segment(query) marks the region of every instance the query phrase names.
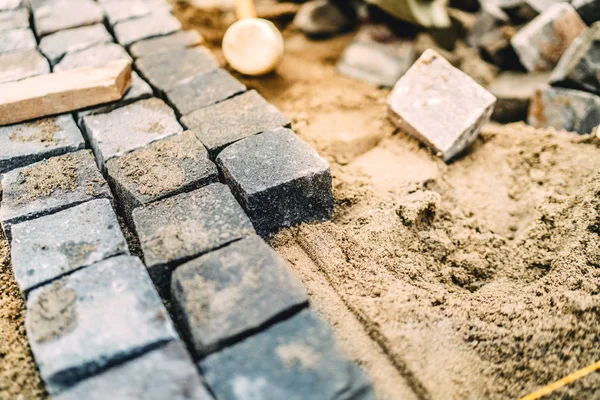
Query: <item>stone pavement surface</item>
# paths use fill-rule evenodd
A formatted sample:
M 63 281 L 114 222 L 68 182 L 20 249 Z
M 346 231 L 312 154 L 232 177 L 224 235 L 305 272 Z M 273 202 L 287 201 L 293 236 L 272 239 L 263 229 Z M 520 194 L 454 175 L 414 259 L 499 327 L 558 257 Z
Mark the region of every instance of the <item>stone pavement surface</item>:
M 165 0 L 29 0 L 0 0 L 0 83 L 79 67 L 102 65 L 115 58 L 135 59 L 138 75 L 133 73 L 132 86 L 121 100 L 64 115 L 0 127 L 1 226 L 10 241 L 14 273 L 27 302 L 26 330 L 37 366 L 50 394 L 57 399 L 105 399 L 188 400 L 268 398 L 372 398 L 372 392 L 366 377 L 337 350 L 329 328 L 309 309 L 307 294 L 280 257 L 255 232 L 266 235 L 285 226 L 329 218 L 333 202 L 329 165 L 290 131 L 276 128 L 291 126 L 289 120 L 255 91 L 251 91 L 223 69 L 196 32 L 184 32 Z M 120 228 L 127 222 L 137 236 L 128 244 Z M 129 248 L 139 240 L 145 262 L 129 254 Z M 177 328 L 164 304 L 171 305 Z M 276 211 L 267 218 L 260 210 Z M 183 342 L 177 330 L 186 333 Z M 35 27 L 28 25 L 31 14 Z

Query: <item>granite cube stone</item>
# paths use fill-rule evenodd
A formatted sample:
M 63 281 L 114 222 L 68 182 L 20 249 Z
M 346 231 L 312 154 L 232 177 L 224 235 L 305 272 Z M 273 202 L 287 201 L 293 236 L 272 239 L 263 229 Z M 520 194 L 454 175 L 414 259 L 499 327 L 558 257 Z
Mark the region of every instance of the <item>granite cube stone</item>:
M 332 179 L 328 163 L 289 129 L 279 128 L 240 141 L 229 146 L 220 153 L 216 160 L 222 176 L 252 221 L 258 233 L 263 236 L 274 233 L 284 227 L 289 227 L 303 222 L 324 221 L 331 217 L 334 204 L 332 189 Z
M 131 55 L 135 58 L 145 57 L 150 54 L 174 50 L 184 48 L 188 48 L 197 46 L 203 43 L 203 38 L 197 31 L 191 30 L 186 31 L 178 31 L 169 35 L 139 41 L 133 44 L 129 49 Z
M 199 363 L 209 387 L 217 399 L 238 400 L 251 398 L 264 400 L 347 399 L 375 399 L 369 380 L 360 369 L 344 358 L 338 348 L 330 328 L 307 308 L 287 320 L 277 323 L 266 330 L 221 351 L 208 356 Z
M 33 33 L 30 28 L 22 28 L 20 29 L 16 29 L 0 31 L 0 54 L 8 53 L 25 50 L 35 49 L 37 45 L 37 42 Z
M 0 127 L 0 163 L 0 173 L 40 161 L 47 158 L 83 149 L 85 145 L 83 137 L 71 115 L 55 116 L 22 123 Z
M 166 94 L 168 101 L 175 109 L 179 115 L 186 115 L 198 109 L 209 106 L 230 98 L 247 90 L 245 85 L 244 85 L 223 69 L 218 68 L 210 72 L 199 74 L 181 81 L 170 90 Z
M 148 15 L 157 10 L 169 11 L 170 7 L 166 0 L 134 0 L 132 1 L 111 1 L 103 3 L 103 8 L 108 22 L 110 26 L 113 26 L 119 22 Z
M 112 198 L 109 188 L 95 164 L 93 156 L 89 150 L 81 150 L 76 152 L 54 157 L 25 167 L 12 170 L 2 175 L 2 200 L 0 204 L 0 220 L 7 239 L 11 239 L 10 229 L 11 225 L 48 215 L 97 198 Z
M 596 0 L 573 0 L 571 3 L 585 23 L 591 26 L 595 22 L 600 21 L 600 1 Z
M 265 131 L 275 129 L 279 127 L 289 127 L 292 123 L 277 108 L 269 103 L 253 89 L 240 95 L 217 104 L 197 110 L 181 118 L 181 122 L 186 128 L 194 130 L 198 137 L 208 150 L 213 158 L 224 148 L 237 141 Z
M 16 29 L 29 28 L 29 12 L 25 7 L 20 9 L 13 10 L 7 11 L 0 11 L 0 31 L 11 30 Z
M 137 257 L 117 256 L 90 266 L 31 292 L 27 302 L 26 329 L 29 342 L 39 370 L 49 392 L 53 395 L 115 364 L 129 360 L 172 341 L 178 340 L 178 336 L 165 308 L 148 276 L 144 266 Z
M 34 9 L 33 13 L 35 26 L 39 38 L 61 30 L 102 23 L 104 17 L 102 9 L 97 3 L 91 0 L 77 0 L 76 2 L 70 1 L 64 1 L 50 2 Z
M 215 183 L 188 193 L 183 193 L 133 210 L 133 219 L 140 243 L 146 265 L 152 278 L 161 293 L 168 295 L 170 283 L 170 271 L 179 264 L 249 235 L 255 233 L 250 221 L 226 185 Z
M 554 86 L 583 90 L 600 95 L 600 22 L 594 24 L 577 37 L 571 44 L 565 52 L 550 76 L 550 83 Z
M 0 83 L 16 81 L 31 77 L 50 73 L 50 67 L 46 58 L 37 50 L 27 50 L 4 54 L 0 54 Z
M 174 87 L 178 82 L 196 75 L 206 73 L 218 68 L 218 63 L 216 59 L 209 50 L 203 47 L 195 47 L 187 49 L 178 49 L 166 52 L 156 53 L 151 54 L 136 61 L 136 67 L 144 78 L 155 88 L 163 93 Z
M 59 63 L 54 66 L 53 71 L 56 72 L 85 67 L 101 67 L 105 65 L 110 61 L 121 60 L 126 60 L 133 61 L 124 48 L 117 44 L 113 43 L 101 43 L 82 50 L 66 54 Z
M 493 82 L 487 88 L 497 99 L 491 119 L 499 122 L 506 123 L 526 120 L 531 98 L 533 97 L 537 90 L 546 86 L 550 75 L 548 72 L 528 73 L 507 71 L 499 74 Z
M 531 102 L 528 117 L 528 123 L 536 128 L 549 127 L 585 134 L 591 133 L 596 126 L 600 125 L 600 96 L 581 91 L 569 89 L 547 87 L 537 91 Z
M 565 50 L 578 35 L 585 30 L 586 26 L 572 6 L 567 3 L 556 3 L 551 6 L 515 34 L 511 39 L 511 43 L 524 67 L 529 71 L 545 71 L 554 68 Z
M 388 114 L 393 123 L 405 132 L 415 137 L 429 147 L 447 163 L 469 147 L 479 134 L 481 126 L 489 120 L 493 110 L 496 98 L 466 74 L 454 67 L 435 51 L 428 49 L 424 53 L 395 86 L 388 99 Z
M 161 100 L 156 98 L 150 98 L 133 103 L 105 114 L 89 115 L 82 118 L 85 132 L 96 157 L 99 166 L 104 172 L 106 160 L 120 156 L 155 141 L 183 131 L 176 119 L 173 110 Z
M 24 6 L 23 1 L 24 0 L 0 0 L 0 9 L 1 11 L 18 9 Z
M 32 289 L 81 268 L 116 255 L 129 254 L 127 243 L 118 223 L 117 217 L 108 199 L 98 199 L 53 214 L 12 226 L 11 258 L 15 277 L 22 292 L 26 294 Z
M 181 30 L 181 24 L 170 12 L 158 11 L 146 16 L 117 23 L 114 27 L 115 36 L 120 44 L 127 47 L 136 42 L 141 40 L 170 34 L 177 31 Z
M 115 366 L 105 372 L 87 379 L 77 384 L 73 387 L 53 397 L 54 400 L 127 400 L 131 399 L 150 400 L 212 400 L 213 398 L 204 386 L 197 370 L 181 341 L 173 341 L 159 348 L 121 365 Z
M 308 296 L 300 283 L 291 272 L 284 260 L 259 237 L 253 235 L 191 261 L 177 268 L 173 274 L 171 288 L 172 299 L 180 321 L 198 358 L 204 356 L 252 334 L 267 324 L 293 312 L 308 304 Z
M 192 132 L 187 131 L 179 134 L 157 141 L 119 157 L 111 159 L 106 163 L 108 180 L 114 190 L 119 205 L 128 220 L 134 208 L 177 194 L 197 189 L 208 184 L 218 182 L 218 173 L 216 165 L 209 159 L 208 153 Z
M 71 29 L 57 32 L 41 39 L 39 47 L 40 51 L 45 55 L 53 66 L 59 62 L 66 54 L 84 50 L 95 45 L 99 44 L 112 42 L 112 38 L 102 23 L 94 25 Z

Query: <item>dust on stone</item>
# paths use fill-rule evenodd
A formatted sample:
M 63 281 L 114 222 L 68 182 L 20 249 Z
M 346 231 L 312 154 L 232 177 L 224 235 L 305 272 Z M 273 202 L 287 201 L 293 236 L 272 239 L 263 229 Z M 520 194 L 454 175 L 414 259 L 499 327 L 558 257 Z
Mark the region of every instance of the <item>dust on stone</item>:
M 297 364 L 304 369 L 314 368 L 319 362 L 321 358 L 320 354 L 314 351 L 314 349 L 307 345 L 293 343 L 285 344 L 279 345 L 276 349 L 277 355 L 286 367 L 291 367 Z
M 100 179 L 94 179 L 86 182 L 85 187 L 85 193 L 88 195 L 92 196 L 96 196 L 101 193 L 100 188 L 106 184 L 106 182 Z
M 78 266 L 82 264 L 87 258 L 91 253 L 97 250 L 96 246 L 86 242 L 76 242 L 70 241 L 61 244 L 60 248 L 60 252 L 67 255 L 70 264 Z
M 143 132 L 153 134 L 162 132 L 166 128 L 159 122 L 154 122 L 144 129 L 143 128 Z
M 77 312 L 76 305 L 77 295 L 75 291 L 66 287 L 63 281 L 58 281 L 42 289 L 42 292 L 29 309 L 29 331 L 36 342 L 41 343 L 55 340 L 75 329 L 77 325 Z
M 56 190 L 69 191 L 75 190 L 77 185 L 77 160 L 71 155 L 52 158 L 36 165 L 24 168 L 20 173 L 21 181 L 21 194 L 17 201 L 18 204 L 36 200 L 37 198 L 49 196 Z
M 53 118 L 52 118 L 42 120 L 33 122 L 28 122 L 21 125 L 19 127 L 9 134 L 9 139 L 16 142 L 38 142 L 47 147 L 55 145 L 57 141 L 55 137 L 56 133 L 60 132 L 61 128 Z M 28 131 L 32 131 L 33 133 L 27 134 Z

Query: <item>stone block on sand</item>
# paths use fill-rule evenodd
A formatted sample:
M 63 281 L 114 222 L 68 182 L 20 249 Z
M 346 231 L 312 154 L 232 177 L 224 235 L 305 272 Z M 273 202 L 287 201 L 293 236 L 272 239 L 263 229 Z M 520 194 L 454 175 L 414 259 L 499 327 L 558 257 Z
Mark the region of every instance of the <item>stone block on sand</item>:
M 0 10 L 0 31 L 19 29 L 25 28 L 29 28 L 29 11 L 25 8 L 21 8 L 16 10 L 4 11 Z
M 185 48 L 195 47 L 203 42 L 203 37 L 196 31 L 191 30 L 187 31 L 178 31 L 169 35 L 144 40 L 137 42 L 130 47 L 130 52 L 133 57 L 136 58 L 144 57 L 150 54 Z
M 46 216 L 12 226 L 11 256 L 14 274 L 22 292 L 26 293 L 36 287 L 51 281 L 73 271 L 119 254 L 129 254 L 127 244 L 109 200 L 105 199 L 98 199 Z
M 197 356 L 202 356 L 218 350 L 255 332 L 265 325 L 282 317 L 307 304 L 308 297 L 302 286 L 289 269 L 285 261 L 258 236 L 253 235 L 191 261 L 177 268 L 173 274 L 171 291 L 174 307 Z
M 274 106 L 269 103 L 255 91 L 251 90 L 238 96 L 214 105 L 197 110 L 180 119 L 186 128 L 194 130 L 198 137 L 208 150 L 212 157 L 216 156 L 222 149 L 234 142 L 259 133 L 285 126 L 290 127 L 290 121 Z
M 600 124 L 600 97 L 593 94 L 581 91 L 569 89 L 547 87 L 537 91 L 532 100 L 530 105 L 528 117 L 528 123 L 533 126 L 538 128 L 545 127 L 550 127 L 584 134 L 591 133 L 594 128 Z
M 98 44 L 107 43 L 112 42 L 112 38 L 102 23 L 94 25 L 71 29 L 57 32 L 41 39 L 39 47 L 41 51 L 48 59 L 53 66 L 59 62 L 67 53 L 71 53 L 83 50 Z
M 546 71 L 554 68 L 567 48 L 578 35 L 585 30 L 586 26 L 572 6 L 567 3 L 555 3 L 525 26 L 512 37 L 511 43 L 524 67 L 529 71 Z
M 76 152 L 55 157 L 21 168 L 15 169 L 6 173 L 2 177 L 2 200 L 0 210 L 0 221 L 8 239 L 11 240 L 10 229 L 11 225 L 54 213 L 79 204 L 98 198 L 112 198 L 109 188 L 96 165 L 90 150 L 81 150 Z
M 402 130 L 414 136 L 429 147 L 447 163 L 468 148 L 478 135 L 481 127 L 491 116 L 496 98 L 467 75 L 453 66 L 433 50 L 427 50 L 397 83 L 388 99 L 388 110 L 390 119 Z
M 46 58 L 37 50 L 27 50 L 4 54 L 0 54 L 0 83 L 16 81 L 31 77 L 50 73 L 50 67 Z
M 114 189 L 118 203 L 128 220 L 134 208 L 177 194 L 193 190 L 218 181 L 218 173 L 216 165 L 210 160 L 207 151 L 191 131 L 185 132 L 157 141 L 119 157 L 108 160 L 106 164 L 108 179 Z
M 249 235 L 255 232 L 250 221 L 226 185 L 215 183 L 191 192 L 180 194 L 133 210 L 133 219 L 144 256 L 145 263 L 156 285 L 163 294 L 168 294 L 171 271 L 176 265 L 184 262 Z
M 101 43 L 82 50 L 66 54 L 64 58 L 57 64 L 53 68 L 54 72 L 62 71 L 85 67 L 101 67 L 105 65 L 110 61 L 119 60 L 127 60 L 132 61 L 132 59 L 123 47 L 114 43 Z
M 519 121 L 525 121 L 527 117 L 530 101 L 537 90 L 546 86 L 550 75 L 549 72 L 527 73 L 509 71 L 499 74 L 493 82 L 487 88 L 497 99 L 491 119 L 503 123 Z
M 36 49 L 37 43 L 34 35 L 30 28 L 22 28 L 18 29 L 15 29 L 0 31 L 0 54 L 8 53 L 25 50 Z
M 100 262 L 32 291 L 27 302 L 26 328 L 28 339 L 40 373 L 50 394 L 55 394 L 115 364 L 126 361 L 167 343 L 179 339 L 173 325 L 142 263 L 137 257 L 119 256 Z
M 104 10 L 107 20 L 110 26 L 113 26 L 120 22 L 149 15 L 156 10 L 169 11 L 171 7 L 166 0 L 130 0 L 128 1 L 111 1 L 103 2 L 102 6 Z
M 61 30 L 102 23 L 104 17 L 102 8 L 95 2 L 91 0 L 78 0 L 76 1 L 60 1 L 50 2 L 34 9 L 33 15 L 34 19 L 35 27 L 38 36 L 42 37 Z
M 166 94 L 169 103 L 173 105 L 179 115 L 186 115 L 198 109 L 206 107 L 220 102 L 246 91 L 246 87 L 225 70 L 218 68 L 210 72 L 199 74 L 181 81 L 171 88 Z
M 375 398 L 370 383 L 361 370 L 344 358 L 337 346 L 330 328 L 310 310 L 306 309 L 285 321 L 280 322 L 249 338 L 201 360 L 199 364 L 203 372 L 208 385 L 218 399 L 239 399 L 252 398 L 268 400 L 342 399 L 359 399 L 363 400 Z
M 155 88 L 163 93 L 171 89 L 178 83 L 185 79 L 201 74 L 210 72 L 218 67 L 218 62 L 209 50 L 204 47 L 195 47 L 187 49 L 178 49 L 166 52 L 157 53 L 153 53 L 136 61 L 136 67 L 144 78 Z
M 114 32 L 118 42 L 127 47 L 140 40 L 167 35 L 175 32 L 181 30 L 181 23 L 171 13 L 163 11 L 157 11 L 146 16 L 120 22 L 114 26 Z
M 161 100 L 156 98 L 150 98 L 133 103 L 105 114 L 90 115 L 83 117 L 83 124 L 85 132 L 93 150 L 100 168 L 104 171 L 106 161 L 114 157 L 120 156 L 155 141 L 183 131 L 176 119 L 173 110 Z
M 85 145 L 83 137 L 71 115 L 65 115 L 51 117 L 0 127 L 0 169 L 0 173 L 40 161 L 47 158 L 83 149 Z
M 0 0 L 0 9 L 1 11 L 8 10 L 12 10 L 23 7 L 24 6 L 23 1 L 24 0 Z
M 322 221 L 330 218 L 333 212 L 332 180 L 328 163 L 289 129 L 280 128 L 250 137 L 233 144 L 222 151 L 217 158 L 217 164 L 224 179 L 252 221 L 258 233 L 264 236 L 274 233 L 284 227 L 292 226 L 304 222 Z

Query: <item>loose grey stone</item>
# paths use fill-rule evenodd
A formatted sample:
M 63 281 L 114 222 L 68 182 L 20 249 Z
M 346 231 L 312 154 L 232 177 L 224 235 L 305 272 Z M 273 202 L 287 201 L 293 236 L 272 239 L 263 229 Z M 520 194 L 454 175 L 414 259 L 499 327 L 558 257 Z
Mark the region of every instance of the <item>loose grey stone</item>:
M 137 257 L 118 256 L 95 264 L 31 292 L 27 302 L 26 329 L 29 342 L 39 370 L 49 392 L 53 395 L 115 364 L 124 362 L 179 338 L 172 323 L 141 261 Z
M 132 72 L 132 80 L 131 85 L 120 100 L 91 108 L 76 112 L 77 116 L 77 120 L 80 127 L 83 127 L 83 117 L 90 115 L 104 114 L 125 106 L 137 101 L 149 98 L 153 96 L 152 88 L 142 79 L 139 76 L 136 72 Z
M 406 72 L 416 59 L 415 49 L 413 43 L 395 38 L 383 42 L 372 40 L 372 34 L 379 27 L 365 24 L 359 31 L 352 42 L 344 51 L 337 64 L 337 70 L 343 75 L 383 87 L 393 87 L 400 77 Z
M 94 25 L 61 31 L 45 37 L 40 42 L 39 47 L 41 51 L 49 60 L 52 66 L 59 62 L 66 54 L 84 50 L 94 45 L 112 42 L 112 38 L 102 23 Z
M 42 37 L 61 30 L 102 23 L 104 17 L 102 9 L 97 3 L 91 0 L 77 0 L 76 2 L 68 1 L 49 2 L 38 8 L 34 8 L 34 18 L 35 28 L 39 37 Z
M 30 28 L 23 28 L 21 29 L 16 29 L 0 31 L 0 54 L 18 51 L 36 49 L 37 43 L 34 35 Z
M 183 48 L 188 48 L 197 46 L 201 44 L 203 40 L 199 33 L 193 30 L 186 31 L 179 31 L 169 35 L 165 36 L 148 39 L 137 42 L 132 45 L 129 50 L 131 54 L 134 58 L 144 57 L 150 54 L 168 51 Z
M 224 69 L 219 68 L 207 73 L 202 73 L 192 77 L 182 80 L 166 93 L 167 100 L 175 109 L 179 115 L 186 115 L 198 109 L 209 106 L 230 98 L 242 92 L 246 91 L 246 87 Z
M 506 123 L 526 120 L 530 102 L 536 91 L 545 86 L 548 81 L 549 76 L 549 72 L 527 73 L 508 71 L 500 74 L 496 78 L 487 88 L 497 99 L 491 119 L 499 122 Z
M 503 26 L 508 22 L 509 18 L 500 8 L 493 7 L 489 10 L 484 7 L 478 14 L 475 22 L 469 31 L 466 38 L 467 43 L 472 47 L 480 47 L 482 37 L 487 34 Z
M 164 93 L 172 88 L 179 82 L 187 78 L 212 71 L 219 66 L 218 62 L 209 50 L 203 47 L 196 47 L 187 49 L 178 49 L 166 52 L 156 53 L 151 54 L 136 61 L 136 67 L 144 78 L 155 88 Z
M 165 0 L 134 0 L 132 1 L 111 1 L 103 3 L 103 8 L 107 19 L 110 26 L 113 26 L 117 23 L 123 21 L 148 15 L 155 11 L 160 10 L 168 12 L 171 8 Z
M 564 53 L 555 69 L 553 71 L 550 80 L 551 85 L 556 86 L 582 90 L 598 94 L 600 94 L 600 22 L 598 22 L 578 36 Z
M 45 57 L 36 50 L 27 50 L 5 54 L 0 54 L 0 83 L 16 81 L 31 77 L 50 73 L 50 67 Z
M 496 98 L 467 75 L 454 67 L 436 52 L 429 48 L 397 83 L 388 99 L 388 113 L 391 120 L 401 129 L 417 138 L 448 162 L 467 149 L 476 138 L 482 125 L 488 121 L 492 113 Z
M 64 71 L 77 68 L 88 67 L 101 67 L 105 65 L 110 61 L 119 60 L 126 60 L 133 61 L 124 48 L 117 44 L 113 43 L 101 43 L 76 52 L 66 54 L 59 63 L 54 66 L 54 72 Z
M 576 9 L 580 16 L 586 24 L 591 25 L 595 22 L 600 20 L 600 1 L 596 0 L 573 0 L 571 3 L 575 9 Z
M 113 157 L 117 157 L 155 141 L 183 131 L 176 119 L 173 110 L 161 100 L 156 98 L 150 98 L 133 103 L 105 114 L 89 115 L 83 118 L 84 130 L 96 157 L 99 167 L 104 171 L 106 161 Z
M 0 31 L 27 28 L 29 27 L 29 11 L 25 8 L 15 10 L 7 11 L 0 11 Z
M 290 271 L 284 260 L 259 237 L 253 235 L 189 262 L 177 268 L 173 274 L 171 287 L 173 304 L 175 308 L 197 356 L 201 357 L 220 349 L 251 334 L 258 329 L 307 304 L 308 297 L 302 286 Z
M 375 399 L 372 387 L 362 371 L 356 366 L 346 360 L 339 350 L 329 327 L 315 315 L 313 311 L 306 309 L 289 319 L 274 325 L 266 330 L 247 339 L 201 360 L 199 364 L 205 376 L 208 385 L 217 398 L 222 399 L 300 400 L 311 399 L 333 400 L 338 399 Z
M 198 137 L 208 150 L 212 157 L 216 156 L 221 150 L 232 143 L 247 137 L 269 130 L 284 126 L 289 127 L 291 122 L 274 106 L 269 103 L 255 91 L 251 90 L 233 98 L 214 105 L 197 110 L 181 118 L 181 122 L 186 128 L 194 130 Z
M 125 217 L 129 219 L 134 208 L 180 193 L 190 191 L 218 181 L 218 173 L 216 165 L 209 158 L 208 153 L 192 132 L 188 131 L 157 141 L 119 157 L 111 159 L 106 163 L 108 180 L 115 192 L 119 206 L 124 211 Z
M 296 225 L 302 222 L 323 221 L 329 219 L 333 211 L 334 202 L 332 191 L 332 180 L 328 163 L 289 129 L 279 128 L 240 141 L 229 146 L 220 153 L 216 161 L 222 176 L 252 221 L 258 233 L 264 236 L 274 233 L 282 228 Z
M 3 192 L 0 210 L 0 221 L 8 239 L 11 239 L 10 229 L 11 225 L 54 213 L 96 198 L 104 198 L 113 199 L 108 186 L 94 163 L 94 158 L 89 150 L 81 150 L 76 152 L 55 157 L 21 168 L 15 169 L 6 173 L 2 177 L 2 188 Z
M 138 41 L 154 37 L 167 35 L 182 29 L 180 22 L 174 16 L 167 12 L 162 11 L 158 11 L 146 16 L 121 22 L 115 25 L 114 32 L 118 42 L 127 47 Z
M 12 10 L 23 7 L 23 0 L 0 0 L 0 9 L 1 11 L 8 10 Z
M 252 224 L 226 185 L 215 183 L 189 193 L 183 193 L 133 210 L 133 219 L 143 253 L 146 266 L 157 287 L 163 294 L 168 295 L 170 282 L 170 272 L 175 265 L 186 261 L 254 233 Z
M 56 279 L 66 274 L 99 261 L 121 254 L 129 254 L 127 244 L 109 200 L 100 199 L 87 202 L 63 211 L 12 226 L 11 256 L 14 274 L 21 291 L 26 294 L 33 288 Z
M 529 110 L 528 119 L 528 123 L 533 126 L 538 128 L 543 127 L 551 127 L 584 134 L 591 133 L 594 128 L 600 125 L 600 97 L 593 94 L 577 90 L 548 87 L 537 91 L 532 100 Z
M 353 27 L 355 20 L 344 14 L 333 2 L 326 0 L 314 0 L 306 2 L 302 5 L 296 14 L 294 20 L 294 24 L 305 34 L 311 37 L 324 37 L 340 33 Z
M 214 399 L 204 387 L 197 370 L 180 341 L 174 341 L 122 365 L 116 366 L 105 372 L 85 380 L 64 392 L 53 397 L 54 400 L 124 400 L 128 399 L 159 400 L 209 400 Z
M 0 163 L 0 173 L 40 161 L 47 158 L 83 149 L 85 145 L 83 138 L 71 115 L 61 115 L 63 116 L 50 117 L 18 124 L 0 127 Z
M 529 23 L 512 37 L 511 43 L 524 67 L 530 71 L 540 71 L 551 70 L 558 62 L 563 53 L 575 38 L 587 27 L 571 5 L 566 3 L 555 3 Z

